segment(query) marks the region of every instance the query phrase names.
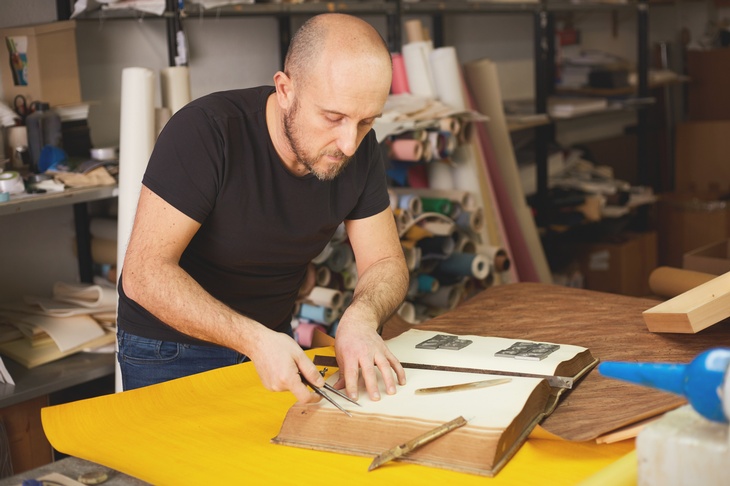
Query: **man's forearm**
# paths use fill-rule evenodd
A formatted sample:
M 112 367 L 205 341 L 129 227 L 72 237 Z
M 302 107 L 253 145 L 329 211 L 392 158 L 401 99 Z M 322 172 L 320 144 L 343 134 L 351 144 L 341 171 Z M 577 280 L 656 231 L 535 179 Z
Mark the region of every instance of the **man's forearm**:
M 167 264 L 156 266 L 147 265 L 141 270 L 133 265 L 124 269 L 123 283 L 125 292 L 128 296 L 162 321 L 179 331 L 192 337 L 231 348 L 246 354 L 250 332 L 258 323 L 238 313 L 206 292 L 193 278 L 177 265 Z M 155 268 L 154 275 L 149 272 L 148 268 Z
M 363 274 L 358 276 L 358 282 L 354 292 L 353 300 L 347 310 L 348 314 L 355 314 L 358 318 L 373 322 L 379 327 L 398 309 L 406 295 L 409 283 L 409 274 L 404 260 L 400 258 L 389 258 L 380 261 L 369 267 Z

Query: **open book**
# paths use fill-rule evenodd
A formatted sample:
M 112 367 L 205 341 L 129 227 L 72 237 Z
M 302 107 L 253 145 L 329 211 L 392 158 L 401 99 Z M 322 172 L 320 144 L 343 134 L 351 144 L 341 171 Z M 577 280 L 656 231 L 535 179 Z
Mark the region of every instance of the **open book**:
M 492 476 L 498 472 L 519 448 L 535 426 L 556 407 L 560 394 L 598 363 L 587 348 L 482 336 L 459 336 L 447 333 L 412 329 L 386 342 L 389 348 L 406 368 L 407 384 L 400 387 L 395 395 L 388 395 L 381 388 L 381 401 L 371 401 L 361 381 L 359 406 L 334 397 L 352 416 L 348 416 L 324 400 L 314 404 L 296 404 L 288 411 L 279 433 L 272 441 L 280 444 L 373 457 L 461 415 L 468 420 L 467 424 L 404 456 L 400 460 L 469 473 Z M 442 393 L 416 394 L 418 389 L 466 383 L 505 377 L 510 378 L 509 382 L 490 387 L 472 388 Z M 315 357 L 315 364 L 327 363 L 327 357 Z

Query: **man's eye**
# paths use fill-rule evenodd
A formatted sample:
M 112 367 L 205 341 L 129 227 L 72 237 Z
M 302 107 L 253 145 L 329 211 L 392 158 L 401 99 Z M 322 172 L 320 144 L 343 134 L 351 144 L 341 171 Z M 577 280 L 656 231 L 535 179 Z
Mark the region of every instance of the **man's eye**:
M 339 123 L 342 119 L 342 117 L 336 116 L 326 116 L 327 121 L 328 121 L 332 123 Z
M 362 120 L 360 123 L 360 125 L 365 126 L 369 126 L 373 124 L 374 123 L 374 119 L 365 119 L 367 120 Z

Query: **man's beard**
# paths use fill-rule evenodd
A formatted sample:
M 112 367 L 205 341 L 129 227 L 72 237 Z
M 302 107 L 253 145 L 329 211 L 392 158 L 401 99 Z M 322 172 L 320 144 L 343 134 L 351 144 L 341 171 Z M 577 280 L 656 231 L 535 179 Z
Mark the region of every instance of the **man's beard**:
M 295 120 L 299 107 L 299 102 L 296 98 L 290 110 L 284 116 L 284 132 L 291 149 L 295 156 L 297 162 L 305 166 L 309 172 L 322 181 L 328 181 L 333 179 L 341 173 L 352 159 L 352 157 L 345 156 L 340 150 L 325 151 L 320 153 L 315 157 L 308 156 L 303 148 L 301 147 L 300 138 L 298 137 L 301 133 L 295 125 Z M 332 156 L 341 158 L 340 164 L 327 164 L 326 170 L 321 170 L 314 166 L 322 156 Z

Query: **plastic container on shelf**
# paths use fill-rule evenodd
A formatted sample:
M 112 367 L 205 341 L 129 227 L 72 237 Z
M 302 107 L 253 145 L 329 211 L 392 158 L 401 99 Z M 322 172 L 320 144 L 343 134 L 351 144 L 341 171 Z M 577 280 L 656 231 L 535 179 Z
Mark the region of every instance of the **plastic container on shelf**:
M 45 102 L 38 102 L 33 104 L 35 111 L 26 117 L 26 121 L 31 167 L 32 172 L 39 173 L 40 171 L 39 165 L 43 149 L 48 146 L 60 148 L 62 143 L 62 130 L 60 117 L 56 112 L 51 109 L 49 104 Z

